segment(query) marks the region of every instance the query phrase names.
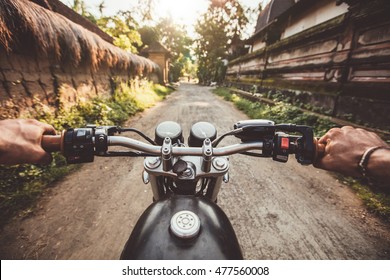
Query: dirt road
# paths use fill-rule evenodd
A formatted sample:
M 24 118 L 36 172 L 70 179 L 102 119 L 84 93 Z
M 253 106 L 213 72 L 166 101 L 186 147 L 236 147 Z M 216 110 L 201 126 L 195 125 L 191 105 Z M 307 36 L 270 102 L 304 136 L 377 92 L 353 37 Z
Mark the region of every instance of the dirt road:
M 250 259 L 390 259 L 390 231 L 388 226 L 382 224 L 365 211 L 361 203 L 351 191 L 326 172 L 310 167 L 302 167 L 291 158 L 286 165 L 267 159 L 251 158 L 239 155 L 231 157 L 230 184 L 224 184 L 220 194 L 219 203 L 230 218 L 239 239 L 245 258 Z M 14 221 L 2 230 L 0 240 L 0 258 L 6 259 L 117 259 L 132 229 L 143 209 L 150 204 L 152 195 L 148 185 L 144 185 L 141 179 L 142 159 L 118 158 L 97 158 L 93 164 L 86 164 L 78 171 L 59 182 L 41 199 L 37 210 L 31 217 Z M 220 134 L 229 130 L 235 122 L 247 117 L 228 103 L 210 93 L 210 88 L 187 84 L 182 84 L 180 88 L 159 105 L 131 119 L 128 125 L 138 128 L 152 136 L 156 124 L 167 119 L 181 123 L 186 139 L 191 125 L 198 121 L 209 121 L 216 126 Z M 234 139 L 222 143 L 233 143 Z

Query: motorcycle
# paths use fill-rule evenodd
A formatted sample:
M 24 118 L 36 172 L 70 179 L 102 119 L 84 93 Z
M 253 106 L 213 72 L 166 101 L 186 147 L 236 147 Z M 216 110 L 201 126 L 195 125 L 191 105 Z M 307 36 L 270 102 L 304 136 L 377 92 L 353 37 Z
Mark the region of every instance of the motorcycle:
M 144 170 L 141 178 L 145 184 L 150 184 L 153 195 L 153 202 L 143 213 L 137 222 L 121 254 L 121 259 L 242 259 L 243 255 L 234 230 L 227 216 L 216 203 L 222 182 L 229 183 L 229 156 L 236 154 L 259 157 L 270 157 L 274 160 L 284 163 L 288 161 L 289 154 L 295 154 L 296 160 L 303 165 L 312 164 L 318 156 L 322 154 L 324 147 L 318 144 L 311 127 L 291 124 L 277 124 L 268 120 L 246 120 L 237 122 L 232 130 L 219 136 L 215 127 L 209 122 L 199 122 L 192 125 L 188 139 L 188 146 L 185 145 L 181 126 L 177 122 L 168 121 L 160 123 L 156 128 L 154 140 L 150 138 L 137 129 L 112 126 L 88 126 L 84 128 L 71 128 L 56 136 L 44 135 L 42 145 L 48 152 L 61 151 L 69 164 L 92 162 L 95 156 L 112 157 L 121 156 L 144 157 Z M 226 136 L 233 136 L 239 139 L 239 143 L 222 147 L 217 146 Z M 135 139 L 118 135 L 124 132 L 135 132 L 150 143 L 141 142 Z M 109 150 L 113 145 L 129 148 L 123 151 Z

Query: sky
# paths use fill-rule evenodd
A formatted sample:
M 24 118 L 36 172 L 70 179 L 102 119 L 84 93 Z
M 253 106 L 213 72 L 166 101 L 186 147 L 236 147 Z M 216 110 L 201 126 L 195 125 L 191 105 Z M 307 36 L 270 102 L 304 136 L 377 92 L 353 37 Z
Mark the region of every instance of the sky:
M 174 21 L 180 25 L 184 25 L 190 36 L 194 34 L 194 26 L 198 16 L 205 12 L 208 6 L 208 0 L 156 0 L 157 2 L 158 9 L 156 9 L 156 16 L 160 18 L 171 15 Z M 105 0 L 105 9 L 103 10 L 103 14 L 109 16 L 116 14 L 120 10 L 127 10 L 138 2 L 137 0 Z M 99 15 L 98 5 L 103 1 L 101 0 L 84 0 L 88 11 L 95 15 Z M 256 8 L 260 2 L 268 2 L 271 0 L 240 0 L 241 4 L 246 7 Z M 247 37 L 253 33 L 254 27 L 256 22 L 256 18 L 254 18 L 251 25 L 247 31 Z M 64 4 L 70 5 L 74 0 L 61 0 Z

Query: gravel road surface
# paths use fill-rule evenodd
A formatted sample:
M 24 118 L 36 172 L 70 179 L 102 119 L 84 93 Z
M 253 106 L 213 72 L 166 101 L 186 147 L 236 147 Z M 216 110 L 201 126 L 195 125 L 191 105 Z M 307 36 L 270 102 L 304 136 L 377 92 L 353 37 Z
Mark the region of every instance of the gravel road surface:
M 231 220 L 246 259 L 390 259 L 390 226 L 382 223 L 365 210 L 361 202 L 352 191 L 327 172 L 297 164 L 292 156 L 286 165 L 269 160 L 236 155 L 231 157 L 230 182 L 222 186 L 218 203 Z M 40 200 L 36 211 L 27 218 L 14 220 L 2 230 L 0 238 L 0 259 L 118 259 L 125 243 L 139 216 L 152 200 L 151 186 L 142 184 L 141 176 L 143 160 L 135 158 L 96 158 L 94 164 L 86 164 L 79 170 L 53 185 Z M 211 93 L 211 88 L 190 84 L 183 84 L 164 101 L 129 120 L 128 125 L 139 129 L 153 137 L 155 127 L 160 121 L 171 120 L 181 123 L 186 140 L 191 125 L 199 120 L 213 123 L 221 134 L 231 129 L 234 123 L 248 118 L 232 105 Z M 234 138 L 221 142 L 225 144 L 236 142 Z

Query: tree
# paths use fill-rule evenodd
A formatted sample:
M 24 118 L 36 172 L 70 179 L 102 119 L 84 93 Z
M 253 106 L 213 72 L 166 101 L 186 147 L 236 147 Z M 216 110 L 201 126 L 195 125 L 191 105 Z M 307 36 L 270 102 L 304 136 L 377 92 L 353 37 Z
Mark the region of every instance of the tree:
M 100 14 L 102 18 L 103 12 L 103 11 L 106 7 L 104 1 L 104 0 L 98 5 L 98 9 L 100 13 Z
M 193 61 L 191 60 L 190 47 L 193 42 L 187 35 L 183 26 L 176 25 L 171 18 L 164 18 L 155 23 L 152 21 L 154 8 L 156 4 L 155 0 L 138 0 L 138 5 L 130 10 L 118 12 L 116 15 L 108 17 L 102 15 L 105 8 L 105 4 L 104 0 L 97 6 L 100 13 L 100 18 L 93 17 L 87 10 L 84 0 L 74 0 L 72 8 L 77 12 L 88 18 L 95 23 L 105 32 L 114 38 L 114 44 L 123 49 L 136 53 L 140 52 L 143 48 L 155 42 L 161 42 L 171 53 L 171 58 L 170 77 L 172 81 L 176 81 L 186 72 L 193 72 Z M 137 22 L 143 22 L 144 26 L 141 27 Z
M 191 38 L 187 34 L 183 26 L 178 25 L 173 22 L 172 18 L 168 17 L 169 18 L 164 18 L 157 24 L 156 29 L 159 30 L 161 43 L 169 49 L 171 53 L 171 57 L 170 78 L 173 81 L 178 81 L 179 78 L 184 75 L 186 65 L 191 62 L 190 48 L 193 42 Z
M 138 13 L 140 17 L 138 18 L 143 22 L 148 21 L 152 21 L 153 17 L 153 10 L 155 6 L 156 5 L 155 0 L 138 0 L 137 9 Z
M 140 33 L 143 44 L 141 47 L 142 48 L 146 46 L 146 45 L 150 45 L 154 42 L 159 42 L 160 40 L 160 36 L 159 32 L 156 27 L 150 26 L 144 26 L 137 30 Z
M 84 1 L 85 0 L 74 0 L 73 3 L 73 5 L 71 7 L 74 11 L 78 13 L 84 17 L 90 20 L 91 22 L 96 23 L 96 17 L 91 14 L 88 10 Z
M 188 46 L 192 43 L 191 39 L 187 35 L 184 26 L 179 25 L 175 23 L 171 17 L 166 17 L 168 18 L 163 18 L 157 23 L 156 28 L 159 31 L 161 43 L 171 50 L 173 56 L 176 57 L 181 53 L 185 55 L 189 52 Z
M 192 44 L 192 40 L 187 35 L 184 27 L 176 24 L 175 24 L 170 17 L 161 19 L 155 26 L 145 26 L 139 29 L 143 44 L 142 48 L 155 42 L 160 42 L 169 50 L 171 54 L 170 75 L 169 79 L 172 81 L 178 81 L 179 78 L 184 75 L 187 69 L 191 69 L 187 65 L 192 64 L 190 52 L 190 47 Z
M 228 51 L 231 46 L 233 39 L 239 37 L 242 31 L 249 22 L 244 9 L 237 0 L 211 0 L 207 11 L 198 22 L 195 29 L 199 36 L 196 42 L 196 53 L 198 60 L 198 78 L 201 83 L 207 83 L 213 81 L 220 82 L 223 80 L 226 69 L 225 61 L 229 55 Z
M 74 0 L 71 8 L 75 11 L 81 15 L 85 17 L 97 25 L 101 29 L 109 35 L 114 38 L 114 45 L 129 51 L 133 53 L 137 53 L 137 48 L 142 45 L 141 37 L 138 31 L 139 26 L 136 20 L 134 15 L 137 12 L 131 11 L 120 11 L 117 15 L 109 17 L 103 16 L 103 10 L 105 9 L 105 5 L 104 0 L 97 6 L 100 13 L 100 17 L 96 17 L 89 12 L 85 4 L 84 0 Z M 154 0 L 149 0 L 150 3 Z
M 139 27 L 137 23 L 134 19 L 133 15 L 131 11 L 120 11 L 117 15 L 109 17 L 102 17 L 97 20 L 97 25 L 105 32 L 114 38 L 114 45 L 129 51 L 133 53 L 137 53 L 139 48 L 142 44 L 141 37 L 140 33 L 137 31 Z

